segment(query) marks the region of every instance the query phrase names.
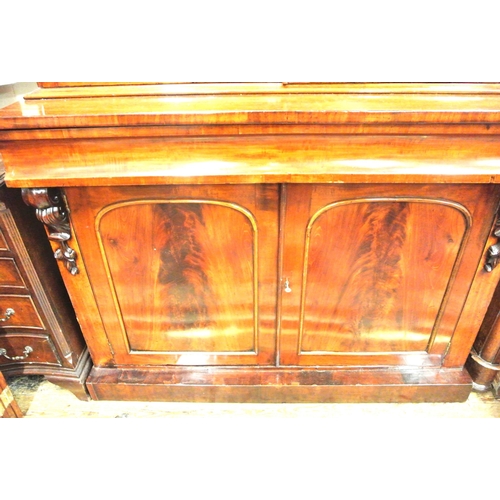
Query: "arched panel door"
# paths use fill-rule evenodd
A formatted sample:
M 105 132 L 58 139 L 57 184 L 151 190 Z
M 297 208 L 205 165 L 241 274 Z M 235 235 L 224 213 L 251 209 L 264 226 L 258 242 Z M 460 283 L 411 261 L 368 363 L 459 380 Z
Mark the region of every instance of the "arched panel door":
M 278 202 L 277 188 L 228 186 L 220 187 L 196 187 L 126 188 L 91 194 L 86 206 L 78 206 L 73 200 L 71 209 L 75 220 L 75 232 L 90 223 L 94 229 L 92 244 L 87 243 L 82 251 L 106 332 L 118 364 L 233 365 L 274 363 L 276 331 L 275 305 L 276 301 Z
M 281 335 L 280 362 L 284 364 L 354 366 L 360 365 L 373 366 L 402 365 L 439 366 L 452 338 L 491 223 L 491 217 L 481 220 L 487 189 L 473 186 L 393 186 L 288 186 L 286 215 L 283 275 L 288 286 L 283 295 L 283 317 Z

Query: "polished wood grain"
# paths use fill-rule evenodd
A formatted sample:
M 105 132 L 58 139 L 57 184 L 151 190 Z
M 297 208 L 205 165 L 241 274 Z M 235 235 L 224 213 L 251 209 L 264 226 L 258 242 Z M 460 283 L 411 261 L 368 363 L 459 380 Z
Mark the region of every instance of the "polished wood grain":
M 304 430 L 309 430 L 311 422 L 320 419 L 326 427 L 336 419 L 349 419 L 369 421 L 374 419 L 388 421 L 395 418 L 404 425 L 412 418 L 496 418 L 500 418 L 500 405 L 490 392 L 472 392 L 466 401 L 445 404 L 422 402 L 418 404 L 399 403 L 377 404 L 357 402 L 350 404 L 326 404 L 322 403 L 296 404 L 251 403 L 245 404 L 219 403 L 215 405 L 211 403 L 175 402 L 126 401 L 118 400 L 79 401 L 69 392 L 45 380 L 34 377 L 17 377 L 8 381 L 16 400 L 25 418 L 151 418 L 171 419 L 177 417 L 197 417 L 204 420 L 224 417 L 233 421 L 239 417 L 250 417 L 253 422 L 260 417 L 270 417 L 289 420 L 290 429 L 296 431 L 297 417 L 304 417 Z M 450 423 L 442 421 L 446 427 Z M 452 441 L 456 438 L 450 435 Z M 262 423 L 267 426 L 267 422 Z
M 98 98 L 92 89 L 73 99 L 70 107 L 65 99 L 47 98 L 48 89 L 43 90 L 45 98 L 16 103 L 0 111 L 0 128 L 51 128 L 100 125 L 107 126 L 203 124 L 248 123 L 347 123 L 351 122 L 378 123 L 415 123 L 425 121 L 437 123 L 493 123 L 499 120 L 499 107 L 498 85 L 492 84 L 488 87 L 482 86 L 457 87 L 462 91 L 430 85 L 413 86 L 397 85 L 399 92 L 390 92 L 390 87 L 370 89 L 366 92 L 355 91 L 356 85 L 344 85 L 341 93 L 331 93 L 331 87 L 297 86 L 284 86 L 285 92 L 276 94 L 272 87 L 264 88 L 257 94 L 237 91 L 237 86 L 208 87 L 208 95 L 203 95 L 203 86 L 197 86 L 196 96 L 178 94 L 171 96 L 167 94 L 155 95 L 153 90 L 137 99 L 113 96 L 117 88 L 119 94 L 122 87 L 107 87 L 106 97 Z M 67 89 L 55 89 L 55 95 L 62 95 Z M 143 86 L 138 86 L 139 91 L 144 93 Z M 233 89 L 229 94 L 224 89 Z
M 471 221 L 467 220 L 469 215 L 463 208 L 417 198 L 411 199 L 388 198 L 384 199 L 361 199 L 328 207 L 307 229 L 301 320 L 301 351 L 372 352 L 423 351 L 427 348 L 445 296 L 447 286 L 464 243 L 469 235 Z M 435 228 L 429 240 L 429 226 Z
M 6 178 L 9 185 L 15 187 L 64 186 L 99 186 L 184 184 L 293 183 L 381 183 L 385 182 L 408 183 L 500 183 L 500 152 L 497 137 L 480 137 L 362 136 L 321 136 L 284 136 L 187 138 L 163 138 L 25 141 L 0 142 L 0 152 L 7 171 Z
M 102 254 L 123 322 L 130 351 L 230 351 L 255 352 L 258 320 L 254 306 L 258 301 L 256 263 L 254 257 L 258 258 L 257 225 L 251 213 L 244 212 L 239 205 L 215 202 L 190 200 L 172 202 L 168 200 L 127 202 L 109 207 L 98 215 L 96 223 Z
M 484 243 L 494 219 L 488 209 L 498 201 L 498 191 L 492 200 L 489 186 L 387 186 L 357 186 L 289 185 L 287 189 L 283 275 L 290 282 L 291 292 L 282 295 L 283 314 L 279 360 L 284 364 L 365 365 L 398 364 L 435 365 L 443 362 L 469 291 L 470 283 L 479 259 L 483 258 Z M 479 247 L 476 243 L 478 239 L 484 242 Z
M 347 370 L 270 368 L 257 370 L 248 368 L 237 369 L 221 367 L 216 370 L 202 367 L 184 368 L 151 368 L 143 367 L 138 369 L 94 368 L 88 380 L 89 390 L 94 400 L 169 401 L 261 403 L 301 403 L 313 401 L 327 403 L 388 402 L 438 402 L 465 401 L 470 393 L 470 378 L 464 370 L 421 369 L 417 371 L 399 370 Z
M 249 364 L 274 362 L 276 337 L 276 304 L 278 208 L 277 186 L 239 186 L 167 187 L 107 189 L 66 189 L 66 196 L 71 212 L 75 234 L 93 291 L 97 299 L 106 334 L 113 346 L 113 359 L 120 364 Z
M 279 136 L 302 135 L 300 136 L 337 135 L 351 136 L 359 134 L 393 136 L 457 136 L 496 136 L 500 134 L 500 125 L 495 123 L 482 124 L 478 123 L 436 124 L 430 122 L 421 122 L 414 124 L 364 124 L 355 122 L 346 124 L 288 124 L 284 123 L 267 125 L 248 124 L 200 125 L 176 125 L 161 127 L 136 126 L 120 127 L 75 127 L 60 129 L 37 129 L 33 130 L 17 129 L 0 130 L 0 142 L 29 140 L 30 141 L 40 141 L 50 139 L 90 139 L 107 138 L 174 137 L 193 137 L 260 136 L 264 135 Z M 38 143 L 42 146 L 43 142 Z

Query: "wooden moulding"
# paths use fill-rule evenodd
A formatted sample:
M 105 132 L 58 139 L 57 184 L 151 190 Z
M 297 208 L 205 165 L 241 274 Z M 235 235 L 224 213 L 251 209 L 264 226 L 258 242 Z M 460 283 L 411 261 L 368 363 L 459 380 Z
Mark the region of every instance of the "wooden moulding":
M 31 130 L 34 137 L 40 130 L 96 127 L 167 126 L 222 125 L 271 125 L 352 124 L 401 126 L 409 124 L 422 125 L 480 124 L 485 130 L 500 122 L 500 84 L 300 84 L 262 83 L 258 84 L 215 84 L 97 85 L 49 86 L 27 95 L 25 99 L 0 110 L 0 130 Z
M 459 369 L 431 369 L 427 370 L 397 369 L 314 369 L 272 368 L 260 369 L 187 367 L 161 368 L 102 368 L 94 367 L 87 381 L 87 386 L 93 400 L 165 401 L 178 402 L 289 403 L 343 403 L 374 402 L 394 403 L 413 402 L 462 402 L 467 400 L 472 387 L 470 378 L 466 371 Z
M 189 184 L 330 183 L 500 183 L 500 156 L 497 139 L 493 137 L 451 137 L 319 136 L 298 136 L 183 138 L 143 138 L 125 139 L 21 141 L 0 142 L 0 159 L 6 166 L 6 181 L 9 187 L 36 188 L 49 187 Z

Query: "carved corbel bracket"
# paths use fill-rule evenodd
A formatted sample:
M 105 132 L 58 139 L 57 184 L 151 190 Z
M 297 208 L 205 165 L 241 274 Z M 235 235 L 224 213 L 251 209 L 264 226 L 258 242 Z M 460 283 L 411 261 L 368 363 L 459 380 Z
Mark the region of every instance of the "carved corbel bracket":
M 483 269 L 487 272 L 493 271 L 500 261 L 500 241 L 495 244 L 489 247 L 486 258 L 486 262 Z M 493 235 L 500 240 L 500 217 L 498 214 L 497 217 L 494 228 Z
M 70 248 L 67 242 L 71 239 L 71 233 L 68 216 L 64 206 L 62 197 L 58 189 L 52 188 L 26 188 L 21 190 L 23 199 L 26 204 L 35 208 L 37 218 L 48 227 L 48 238 L 59 243 L 60 248 L 55 251 L 54 256 L 57 259 L 63 261 L 67 270 L 73 275 L 78 274 L 78 268 L 76 264 L 76 252 Z

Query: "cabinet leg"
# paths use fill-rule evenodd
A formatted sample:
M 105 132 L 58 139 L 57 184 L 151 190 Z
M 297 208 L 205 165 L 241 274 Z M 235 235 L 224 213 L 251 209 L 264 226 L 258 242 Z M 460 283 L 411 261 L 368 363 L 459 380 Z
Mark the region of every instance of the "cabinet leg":
M 49 381 L 73 393 L 79 400 L 87 401 L 91 399 L 86 386 L 86 381 L 91 369 L 93 365 L 87 350 L 76 370 L 72 373 L 46 375 L 45 378 Z
M 46 377 L 47 380 L 56 385 L 71 392 L 80 400 L 84 401 L 88 401 L 91 399 L 89 395 L 84 382 L 78 380 L 62 379 L 51 377 Z

